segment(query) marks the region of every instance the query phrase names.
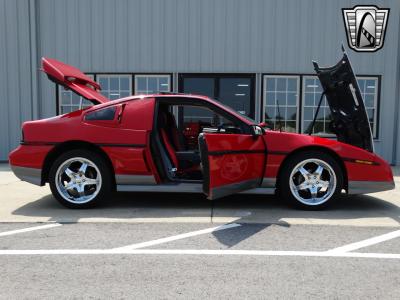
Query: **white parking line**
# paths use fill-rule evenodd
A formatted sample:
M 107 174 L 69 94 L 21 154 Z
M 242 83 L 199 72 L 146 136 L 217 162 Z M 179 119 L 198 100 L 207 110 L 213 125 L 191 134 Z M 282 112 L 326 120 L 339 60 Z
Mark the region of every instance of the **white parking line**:
M 399 237 L 400 237 L 400 230 L 398 230 L 378 236 L 361 241 L 338 247 L 327 251 L 330 253 L 344 253 L 356 250 L 362 248 L 366 247 L 386 241 Z
M 0 250 L 0 256 L 7 255 L 119 255 L 123 254 L 128 255 L 216 255 L 220 256 L 224 255 L 259 256 L 277 256 L 300 257 L 317 257 L 340 258 L 368 258 L 391 259 L 400 259 L 400 254 L 382 253 L 359 253 L 355 252 L 335 253 L 327 251 L 279 251 L 257 250 L 216 250 L 176 249 L 134 249 L 132 250 L 126 249 L 55 249 L 53 250 Z
M 0 237 L 5 236 L 21 233 L 33 231 L 38 230 L 51 228 L 60 226 L 63 224 L 55 223 L 54 224 L 50 224 L 38 226 L 26 228 L 15 230 L 8 231 L 0 233 Z
M 129 250 L 143 248 L 155 245 L 157 245 L 186 238 L 204 234 L 232 228 L 241 226 L 240 224 L 232 223 L 233 224 L 228 224 L 216 227 L 200 230 L 182 234 L 154 240 L 140 243 L 138 243 L 126 246 L 115 248 L 112 250 Z

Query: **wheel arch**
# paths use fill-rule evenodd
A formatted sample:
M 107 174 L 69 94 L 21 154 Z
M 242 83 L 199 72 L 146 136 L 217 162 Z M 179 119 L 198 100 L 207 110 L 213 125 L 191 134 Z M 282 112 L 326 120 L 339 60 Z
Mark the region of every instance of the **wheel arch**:
M 100 147 L 92 143 L 84 141 L 75 140 L 71 141 L 67 141 L 57 145 L 47 154 L 43 164 L 41 180 L 43 186 L 48 180 L 50 169 L 54 161 L 62 154 L 68 151 L 79 149 L 88 150 L 96 153 L 100 155 L 106 162 L 108 166 L 113 173 L 115 175 L 114 167 L 109 157 L 104 150 Z M 114 180 L 113 184 L 115 187 L 115 176 L 111 176 Z
M 329 148 L 323 146 L 313 145 L 311 146 L 306 146 L 298 148 L 290 152 L 284 159 L 280 165 L 278 172 L 277 180 L 277 184 L 276 185 L 279 190 L 279 185 L 283 168 L 287 162 L 290 158 L 303 152 L 306 152 L 311 150 L 323 152 L 331 156 L 337 162 L 341 169 L 343 174 L 343 187 L 347 192 L 348 188 L 348 177 L 347 170 L 346 168 L 343 160 L 336 152 Z

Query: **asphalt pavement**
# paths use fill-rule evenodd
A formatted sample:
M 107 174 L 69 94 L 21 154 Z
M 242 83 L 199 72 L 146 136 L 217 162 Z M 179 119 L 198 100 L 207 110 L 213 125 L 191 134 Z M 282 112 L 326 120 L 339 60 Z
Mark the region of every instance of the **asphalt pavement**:
M 205 298 L 228 299 L 305 299 L 400 299 L 400 189 L 365 196 L 347 197 L 326 211 L 318 212 L 300 211 L 286 206 L 280 199 L 270 196 L 239 195 L 212 202 L 207 201 L 202 195 L 192 195 L 145 193 L 125 193 L 113 195 L 105 206 L 89 210 L 68 210 L 59 205 L 51 195 L 48 187 L 36 187 L 20 181 L 11 174 L 7 166 L 0 166 L 0 299 L 76 299 L 194 299 Z

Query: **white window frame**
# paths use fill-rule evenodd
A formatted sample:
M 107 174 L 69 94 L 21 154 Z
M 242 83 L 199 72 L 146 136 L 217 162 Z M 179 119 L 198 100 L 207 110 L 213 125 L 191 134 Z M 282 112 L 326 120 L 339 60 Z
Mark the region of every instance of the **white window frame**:
M 96 74 L 96 82 L 100 84 L 100 78 L 105 78 L 103 77 L 109 78 L 113 78 L 118 77 L 125 76 L 128 78 L 129 82 L 129 95 L 127 96 L 131 96 L 133 94 L 132 91 L 132 74 L 120 73 L 103 73 L 99 74 Z M 102 88 L 103 89 L 99 92 L 106 91 L 109 93 L 110 93 L 110 89 L 108 88 L 107 90 Z M 121 91 L 120 88 L 119 91 Z M 123 91 L 125 91 L 124 89 Z M 120 96 L 119 98 L 121 98 Z M 116 100 L 115 98 L 114 100 Z
M 301 98 L 302 96 L 301 113 L 301 126 L 302 132 L 300 133 L 308 134 L 308 132 L 304 131 L 308 128 L 304 128 L 304 109 L 305 105 L 306 81 L 308 79 L 312 79 L 317 80 L 320 85 L 322 91 L 322 86 L 320 82 L 318 77 L 315 75 L 303 75 L 302 78 L 302 93 Z M 337 136 L 334 134 L 316 134 L 312 133 L 312 135 L 318 136 L 321 137 L 334 138 Z M 317 101 L 319 101 L 321 96 L 317 96 Z M 316 109 L 318 105 L 312 107 Z M 324 94 L 324 99 L 326 99 L 326 97 Z M 322 104 L 321 107 L 322 109 Z
M 77 94 L 74 91 L 70 90 L 65 90 L 65 88 L 61 85 L 57 85 L 58 93 L 58 114 L 62 114 L 62 107 L 75 107 L 78 105 L 68 104 L 63 104 L 62 101 L 62 95 L 65 91 L 66 92 L 73 94 Z M 85 101 L 89 102 L 91 105 L 91 102 L 83 97 L 78 95 L 80 99 L 79 104 L 78 110 L 82 109 L 83 103 Z M 94 74 L 84 74 L 87 76 L 93 80 L 94 80 L 95 76 Z
M 297 79 L 296 96 L 297 94 L 296 105 L 296 133 L 299 132 L 300 124 L 299 125 L 300 101 L 300 92 L 301 76 L 299 75 L 295 75 L 275 74 L 264 74 L 263 77 L 263 92 L 262 90 L 263 95 L 262 116 L 262 121 L 265 122 L 265 116 L 267 101 L 267 79 L 272 78 L 272 79 L 281 78 L 288 78 L 288 79 L 292 78 Z M 287 89 L 285 92 L 288 93 Z
M 135 95 L 142 94 L 149 94 L 148 91 L 148 81 L 146 81 L 147 83 L 147 89 L 146 91 L 140 90 L 138 90 L 138 79 L 141 78 L 167 78 L 168 90 L 167 92 L 171 92 L 172 88 L 171 87 L 171 75 L 169 74 L 135 74 L 134 77 L 134 93 Z M 160 91 L 155 91 L 155 93 L 158 93 Z
M 374 119 L 372 131 L 373 138 L 376 139 L 377 137 L 378 115 L 378 110 L 379 88 L 379 76 L 360 76 L 356 76 L 357 83 L 358 85 L 358 80 L 374 80 L 375 82 L 374 105 L 373 110 L 374 108 Z M 305 90 L 306 79 L 318 79 L 317 75 L 303 75 L 302 78 L 302 96 L 301 94 L 302 99 L 301 112 L 302 112 L 301 117 L 301 123 L 302 133 L 306 133 L 304 126 L 304 110 L 305 98 L 306 88 Z M 334 134 L 327 134 L 323 135 L 315 135 L 317 136 L 333 138 L 337 136 Z M 365 91 L 360 91 L 364 101 L 365 101 L 364 97 Z M 371 106 L 367 108 L 372 108 Z
M 377 137 L 378 117 L 378 108 L 379 86 L 380 81 L 378 76 L 358 76 L 360 77 L 355 76 L 357 80 L 374 80 L 375 82 L 374 104 L 373 108 L 374 110 L 373 122 L 373 126 L 372 130 L 373 138 L 376 139 Z M 360 88 L 361 95 L 365 94 L 365 91 L 361 91 L 361 89 Z M 367 109 L 372 107 L 365 107 Z M 363 97 L 364 101 L 365 101 L 364 96 Z M 358 85 L 358 81 L 357 82 Z M 365 102 L 364 103 L 365 106 Z

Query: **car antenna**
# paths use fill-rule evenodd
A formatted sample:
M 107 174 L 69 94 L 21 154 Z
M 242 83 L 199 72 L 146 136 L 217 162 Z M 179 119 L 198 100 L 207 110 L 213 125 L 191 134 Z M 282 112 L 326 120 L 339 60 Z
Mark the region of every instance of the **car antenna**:
M 279 121 L 279 131 L 282 132 L 282 124 L 281 120 L 282 122 L 281 118 L 280 109 L 279 103 L 277 99 L 275 99 L 277 109 L 278 113 L 278 116 L 277 117 Z

